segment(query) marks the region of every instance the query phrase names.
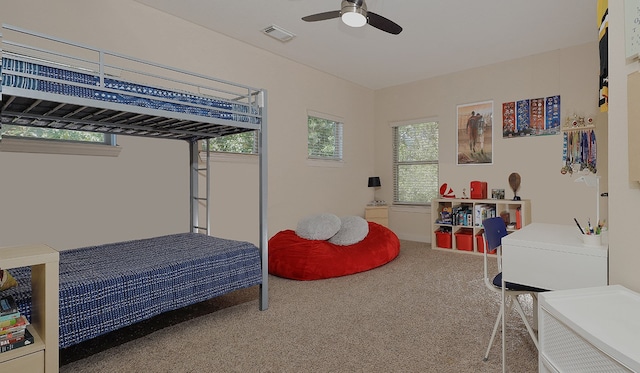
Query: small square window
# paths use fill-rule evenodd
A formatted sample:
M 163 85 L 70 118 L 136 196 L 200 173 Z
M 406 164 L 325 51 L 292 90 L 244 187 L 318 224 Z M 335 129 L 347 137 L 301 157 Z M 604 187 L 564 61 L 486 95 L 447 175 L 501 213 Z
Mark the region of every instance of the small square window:
M 343 156 L 343 123 L 338 121 L 310 115 L 308 117 L 308 159 L 342 160 Z

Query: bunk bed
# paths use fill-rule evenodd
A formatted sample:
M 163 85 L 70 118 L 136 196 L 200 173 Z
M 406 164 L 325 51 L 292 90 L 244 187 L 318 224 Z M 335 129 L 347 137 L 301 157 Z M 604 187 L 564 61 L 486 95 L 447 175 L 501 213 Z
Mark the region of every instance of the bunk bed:
M 259 310 L 268 309 L 268 248 L 266 220 L 267 171 L 266 142 L 266 91 L 173 68 L 7 25 L 2 25 L 1 123 L 31 127 L 77 130 L 120 135 L 182 140 L 189 142 L 190 168 L 190 227 L 189 232 L 70 250 L 60 251 L 60 347 L 66 347 L 164 312 L 250 286 L 260 285 Z M 247 242 L 230 240 L 211 236 L 209 220 L 209 150 L 204 168 L 199 167 L 200 153 L 199 142 L 210 138 L 248 131 L 258 131 L 259 167 L 259 208 L 260 240 L 259 247 Z M 24 313 L 30 314 L 29 268 L 23 268 L 12 272 L 22 285 L 5 292 L 14 296 Z M 202 173 L 206 178 L 206 192 L 202 192 L 198 186 Z

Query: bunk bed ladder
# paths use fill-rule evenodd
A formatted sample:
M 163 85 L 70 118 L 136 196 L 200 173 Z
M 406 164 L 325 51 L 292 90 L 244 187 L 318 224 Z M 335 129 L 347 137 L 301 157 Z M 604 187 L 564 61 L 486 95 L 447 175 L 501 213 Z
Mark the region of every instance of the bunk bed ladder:
M 206 165 L 200 168 L 199 161 L 199 141 L 189 141 L 190 151 L 190 196 L 191 202 L 190 206 L 191 222 L 191 232 L 198 233 L 206 232 L 207 236 L 211 234 L 210 217 L 210 210 L 209 206 L 210 198 L 210 153 L 207 139 L 206 154 Z M 206 190 L 203 197 L 199 187 L 200 172 L 203 172 L 206 179 Z M 200 225 L 201 209 L 205 208 L 205 225 Z

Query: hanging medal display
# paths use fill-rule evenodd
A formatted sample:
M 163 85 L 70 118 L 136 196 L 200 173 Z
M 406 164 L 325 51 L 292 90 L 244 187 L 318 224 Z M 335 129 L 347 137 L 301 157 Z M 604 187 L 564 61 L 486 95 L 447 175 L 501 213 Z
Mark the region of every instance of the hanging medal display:
M 562 128 L 563 136 L 563 149 L 561 173 L 571 175 L 573 172 L 587 170 L 595 174 L 597 171 L 597 152 L 595 128 L 595 124 L 592 118 L 579 117 L 576 115 L 569 117 Z

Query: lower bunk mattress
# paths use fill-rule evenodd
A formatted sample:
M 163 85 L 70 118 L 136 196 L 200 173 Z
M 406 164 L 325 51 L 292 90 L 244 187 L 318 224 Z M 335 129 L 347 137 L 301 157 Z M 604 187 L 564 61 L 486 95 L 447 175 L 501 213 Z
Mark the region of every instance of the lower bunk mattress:
M 247 242 L 224 239 L 197 233 L 181 233 L 157 237 L 60 251 L 59 316 L 59 347 L 64 348 L 149 318 L 156 315 L 215 297 L 236 290 L 261 284 L 261 257 L 259 248 Z M 31 313 L 30 267 L 24 267 L 10 270 L 20 285 L 2 293 L 15 297 L 21 312 L 30 319 Z

